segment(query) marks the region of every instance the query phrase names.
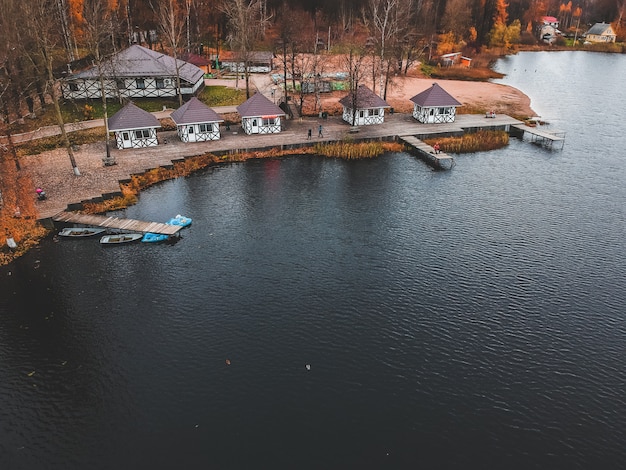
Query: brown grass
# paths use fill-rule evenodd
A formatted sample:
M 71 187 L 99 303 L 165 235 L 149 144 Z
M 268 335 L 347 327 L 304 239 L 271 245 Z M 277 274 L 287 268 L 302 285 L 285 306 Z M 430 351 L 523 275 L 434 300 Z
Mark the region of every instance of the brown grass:
M 446 153 L 468 153 L 498 149 L 508 145 L 509 139 L 508 133 L 504 131 L 479 131 L 475 133 L 466 134 L 460 137 L 455 137 L 432 139 L 424 139 L 425 144 L 432 145 L 439 143 L 441 150 Z
M 55 149 L 63 147 L 62 136 L 57 136 L 47 137 L 27 142 L 21 143 L 16 145 L 16 149 L 19 156 L 34 155 Z M 105 127 L 96 127 L 98 128 L 87 129 L 68 133 L 70 143 L 74 145 L 82 145 L 92 143 L 101 142 L 105 140 Z
M 314 149 L 315 153 L 321 155 L 332 158 L 338 158 L 350 160 L 369 158 L 375 158 L 387 152 L 399 152 L 403 150 L 403 145 L 393 142 L 364 142 L 360 143 L 346 142 L 339 142 L 327 144 L 315 144 Z

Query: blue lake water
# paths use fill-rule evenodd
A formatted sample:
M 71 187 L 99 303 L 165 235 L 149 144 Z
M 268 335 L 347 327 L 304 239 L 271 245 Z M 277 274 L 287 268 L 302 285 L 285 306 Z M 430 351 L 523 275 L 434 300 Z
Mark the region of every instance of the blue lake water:
M 167 182 L 142 193 L 139 203 L 121 213 L 129 217 L 164 221 L 180 212 L 195 219 L 176 245 L 101 247 L 96 240 L 48 241 L 0 273 L 0 469 L 300 468 L 623 468 L 626 464 L 626 322 L 625 215 L 626 211 L 625 56 L 561 52 L 520 54 L 497 61 L 496 68 L 508 75 L 504 80 L 531 96 L 533 109 L 553 127 L 567 132 L 563 151 L 552 151 L 515 139 L 503 150 L 459 156 L 452 172 L 435 172 L 409 154 L 392 154 L 373 160 L 349 162 L 306 156 L 217 167 L 188 178 Z

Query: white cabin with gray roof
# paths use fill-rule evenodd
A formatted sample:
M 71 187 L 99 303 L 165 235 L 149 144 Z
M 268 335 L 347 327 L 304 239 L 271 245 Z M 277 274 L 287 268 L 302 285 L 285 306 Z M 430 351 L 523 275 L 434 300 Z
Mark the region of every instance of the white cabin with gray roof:
M 586 41 L 593 43 L 599 43 L 616 42 L 616 35 L 611 25 L 606 23 L 597 23 L 589 29 L 585 35 Z
M 242 120 L 242 129 L 247 134 L 267 134 L 280 133 L 282 129 L 281 123 L 286 114 L 275 104 L 262 94 L 257 92 L 245 102 L 237 107 L 237 111 L 240 115 Z
M 195 97 L 192 98 L 175 111 L 170 116 L 177 126 L 178 136 L 182 142 L 202 142 L 220 139 L 220 132 L 219 123 L 225 122 L 215 111 L 203 103 Z
M 459 102 L 440 86 L 435 82 L 430 88 L 421 92 L 410 99 L 414 103 L 413 117 L 420 122 L 425 124 L 440 123 L 450 123 L 455 121 L 456 111 L 456 107 L 463 105 Z
M 114 55 L 102 64 L 102 69 L 104 80 L 104 89 L 107 98 L 152 98 L 177 96 L 177 85 L 176 64 L 178 64 L 182 95 L 193 95 L 204 83 L 204 72 L 197 66 L 138 45 L 134 45 Z M 99 77 L 98 67 L 94 65 L 87 69 L 67 77 L 62 84 L 63 97 L 67 99 L 84 99 L 101 98 L 101 85 Z
M 131 102 L 121 109 L 108 120 L 109 130 L 115 134 L 115 138 L 118 149 L 139 148 L 149 147 L 158 145 L 156 129 L 161 127 L 160 123 L 154 115 L 146 111 L 139 108 Z
M 354 126 L 380 124 L 384 123 L 385 108 L 390 108 L 389 104 L 364 85 L 360 85 L 356 92 L 351 92 L 339 101 L 343 108 L 343 120 Z

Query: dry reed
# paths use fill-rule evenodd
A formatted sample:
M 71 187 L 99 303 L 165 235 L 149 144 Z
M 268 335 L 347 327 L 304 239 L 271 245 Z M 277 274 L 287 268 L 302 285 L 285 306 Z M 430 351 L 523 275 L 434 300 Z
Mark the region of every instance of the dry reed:
M 466 134 L 460 137 L 453 137 L 434 139 L 424 139 L 425 144 L 432 145 L 439 143 L 441 151 L 448 153 L 468 153 L 498 149 L 508 145 L 509 139 L 508 133 L 504 131 L 488 131 L 484 130 L 473 133 Z

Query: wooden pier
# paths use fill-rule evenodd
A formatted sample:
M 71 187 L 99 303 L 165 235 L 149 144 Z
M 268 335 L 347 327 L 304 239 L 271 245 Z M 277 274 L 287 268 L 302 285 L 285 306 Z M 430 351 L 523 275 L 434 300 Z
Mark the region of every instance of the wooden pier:
M 559 150 L 562 150 L 565 142 L 565 132 L 556 130 L 548 131 L 539 130 L 539 129 L 522 124 L 511 125 L 513 135 L 523 138 L 525 133 L 529 133 L 531 142 L 539 144 L 546 148 L 552 149 L 556 145 L 560 145 Z
M 153 233 L 167 235 L 175 235 L 181 230 L 181 226 L 165 224 L 166 223 L 150 222 L 137 220 L 98 215 L 84 214 L 63 211 L 52 217 L 54 222 L 79 224 L 85 226 L 99 227 L 124 231 L 129 232 Z
M 398 139 L 413 149 L 415 154 L 437 169 L 446 170 L 452 169 L 455 165 L 454 159 L 450 156 L 444 153 L 435 153 L 434 148 L 413 136 L 399 136 Z

